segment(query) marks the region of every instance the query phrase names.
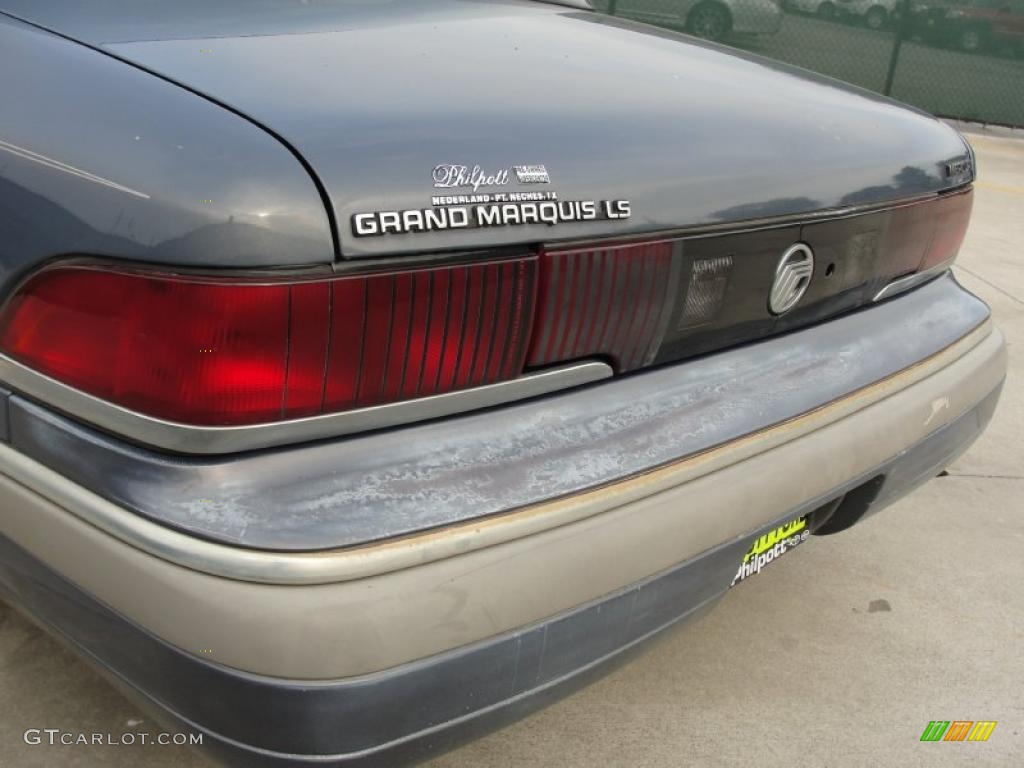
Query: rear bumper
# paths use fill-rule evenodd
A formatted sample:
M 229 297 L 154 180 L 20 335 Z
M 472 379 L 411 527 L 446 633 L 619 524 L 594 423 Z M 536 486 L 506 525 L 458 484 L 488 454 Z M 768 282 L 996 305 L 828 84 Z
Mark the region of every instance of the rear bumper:
M 227 763 L 241 766 L 328 765 L 392 766 L 416 760 L 498 727 L 581 687 L 629 657 L 658 634 L 701 613 L 725 593 L 752 539 L 775 526 L 771 525 L 726 542 L 678 566 L 571 611 L 470 646 L 371 675 L 347 680 L 314 683 L 251 675 L 199 659 L 156 638 L 99 603 L 5 537 L 0 537 L 0 595 L 25 609 L 106 672 L 114 674 L 143 707 L 176 729 L 203 732 L 203 745 Z M 997 390 L 968 412 L 876 470 L 883 480 L 880 494 L 865 506 L 850 511 L 858 515 L 875 512 L 932 476 L 969 445 L 990 419 L 998 396 Z M 813 501 L 780 518 L 778 523 L 814 508 Z
M 970 295 L 947 279 L 876 309 L 789 336 L 782 343 L 801 359 L 794 369 L 772 356 L 779 381 L 762 376 L 759 387 L 789 385 L 819 400 L 802 413 L 608 485 L 483 519 L 347 549 L 315 553 L 260 552 L 204 541 L 120 510 L 8 446 L 0 448 L 0 585 L 7 600 L 23 606 L 166 717 L 206 733 L 205 743 L 244 765 L 301 763 L 393 765 L 493 726 L 580 684 L 654 635 L 709 606 L 726 591 L 753 537 L 852 491 L 828 524 L 840 528 L 886 505 L 933 475 L 973 441 L 992 414 L 1005 371 L 1004 342 Z M 948 344 L 931 334 L 936 351 L 840 396 L 825 395 L 836 382 L 809 364 L 808 338 L 826 339 L 842 373 L 860 371 L 884 350 L 883 333 L 865 331 L 865 318 L 907 318 L 904 333 L 914 329 L 924 301 L 942 304 L 943 329 L 961 322 L 960 336 Z M 696 434 L 728 420 L 713 397 L 703 396 L 682 405 L 669 426 Z M 778 347 L 773 341 L 735 351 L 749 367 Z M 678 366 L 690 373 L 721 364 L 720 355 Z M 861 340 L 851 348 L 838 343 L 840 328 Z M 182 541 L 201 555 L 185 563 Z M 11 424 L 15 445 L 23 431 L 16 417 Z M 629 386 L 668 380 L 659 373 Z M 763 416 L 754 401 L 743 417 Z M 581 457 L 606 456 L 596 447 Z

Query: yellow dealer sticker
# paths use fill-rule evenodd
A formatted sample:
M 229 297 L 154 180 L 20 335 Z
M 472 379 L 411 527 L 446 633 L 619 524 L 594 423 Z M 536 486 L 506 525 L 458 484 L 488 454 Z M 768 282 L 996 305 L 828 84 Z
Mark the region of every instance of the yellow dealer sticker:
M 781 526 L 755 539 L 743 560 L 730 586 L 734 586 L 749 577 L 759 572 L 768 564 L 805 541 L 810 536 L 805 517 L 800 517 Z

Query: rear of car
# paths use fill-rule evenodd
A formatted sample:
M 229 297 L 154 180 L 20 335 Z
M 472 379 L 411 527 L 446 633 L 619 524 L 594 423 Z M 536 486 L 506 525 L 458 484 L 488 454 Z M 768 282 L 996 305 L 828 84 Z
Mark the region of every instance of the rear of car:
M 967 448 L 991 419 L 1005 373 L 1005 345 L 986 308 L 949 273 L 969 223 L 975 167 L 963 137 L 931 117 L 820 77 L 581 9 L 527 2 L 266 3 L 260 10 L 196 3 L 185 15 L 157 3 L 118 3 L 114 13 L 2 0 L 0 61 L 32 77 L 0 83 L 0 98 L 20 107 L 0 120 L 0 474 L 0 592 L 105 672 L 165 723 L 204 734 L 204 747 L 233 765 L 393 765 L 416 760 L 512 719 L 591 680 L 659 634 L 694 617 L 809 536 L 841 532 L 927 481 Z

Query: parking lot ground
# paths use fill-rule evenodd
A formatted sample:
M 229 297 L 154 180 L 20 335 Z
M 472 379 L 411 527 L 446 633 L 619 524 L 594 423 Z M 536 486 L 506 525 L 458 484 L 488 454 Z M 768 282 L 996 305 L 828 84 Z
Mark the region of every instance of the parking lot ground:
M 813 540 L 728 595 L 707 618 L 665 638 L 648 653 L 589 688 L 521 722 L 433 761 L 429 768 L 521 768 L 525 766 L 621 766 L 659 768 L 683 766 L 995 766 L 1024 765 L 1024 594 L 1019 585 L 1024 553 L 1024 277 L 1024 141 L 972 135 L 980 166 L 974 220 L 957 269 L 958 278 L 990 304 L 1010 346 L 1010 372 L 1000 406 L 987 433 L 948 473 L 881 514 L 839 536 Z M 28 727 L 117 734 L 153 728 L 127 701 L 58 644 L 8 608 L 0 604 L 0 766 L 38 768 L 200 768 L 207 763 L 181 747 L 27 746 L 21 736 Z M 921 743 L 920 737 L 929 720 L 997 720 L 988 743 Z

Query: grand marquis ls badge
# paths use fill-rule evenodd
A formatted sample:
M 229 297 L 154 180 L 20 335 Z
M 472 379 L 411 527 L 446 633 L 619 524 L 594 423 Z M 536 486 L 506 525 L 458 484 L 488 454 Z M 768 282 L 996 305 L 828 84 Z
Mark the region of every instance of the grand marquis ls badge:
M 501 189 L 515 183 L 519 185 L 549 185 L 551 180 L 546 166 L 541 164 L 516 165 L 506 168 L 486 169 L 479 165 L 440 164 L 433 169 L 432 180 L 434 189 L 449 190 L 448 194 L 432 195 L 429 208 L 358 213 L 352 216 L 352 231 L 357 237 L 534 224 L 556 225 L 562 223 L 628 219 L 632 214 L 629 200 L 560 200 L 554 191 L 505 191 Z

